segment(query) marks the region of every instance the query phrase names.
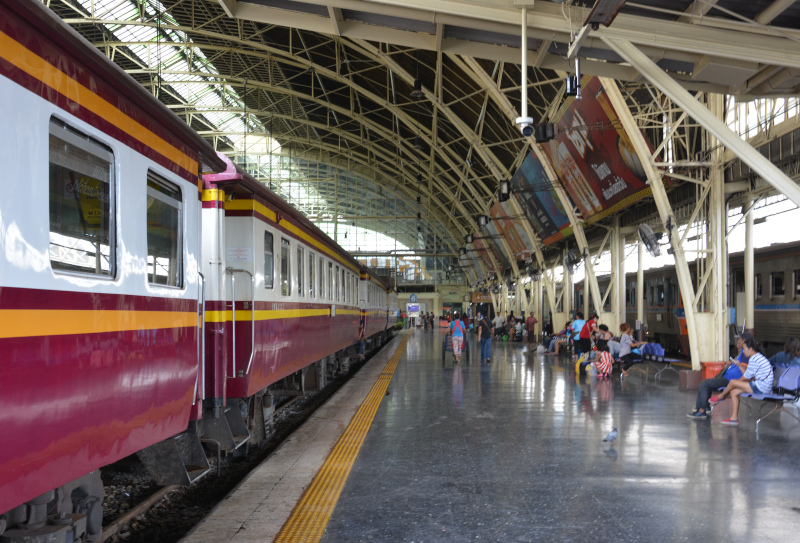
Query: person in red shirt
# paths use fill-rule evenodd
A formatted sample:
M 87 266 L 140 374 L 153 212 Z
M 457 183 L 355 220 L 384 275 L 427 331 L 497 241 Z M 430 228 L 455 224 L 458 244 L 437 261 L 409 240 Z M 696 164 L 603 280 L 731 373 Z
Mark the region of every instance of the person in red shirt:
M 598 331 L 597 326 L 597 321 L 598 317 L 595 311 L 593 312 L 590 319 L 584 325 L 579 334 L 580 348 L 582 353 L 588 353 L 591 349 L 591 334 Z
M 538 321 L 538 319 L 531 313 L 526 321 L 527 339 L 527 343 L 534 343 L 535 339 L 535 326 Z

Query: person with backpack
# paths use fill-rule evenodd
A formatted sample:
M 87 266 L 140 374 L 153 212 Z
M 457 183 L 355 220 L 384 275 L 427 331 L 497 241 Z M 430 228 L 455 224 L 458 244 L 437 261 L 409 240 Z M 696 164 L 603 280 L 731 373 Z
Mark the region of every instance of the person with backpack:
M 480 344 L 480 351 L 481 361 L 488 363 L 490 363 L 491 353 L 492 333 L 493 335 L 492 325 L 487 315 L 482 315 L 478 324 L 478 337 Z
M 458 318 L 454 314 L 454 318 L 450 325 L 452 336 L 452 341 L 453 351 L 456 363 L 460 362 L 461 349 L 466 335 L 465 332 L 465 327 L 462 320 Z

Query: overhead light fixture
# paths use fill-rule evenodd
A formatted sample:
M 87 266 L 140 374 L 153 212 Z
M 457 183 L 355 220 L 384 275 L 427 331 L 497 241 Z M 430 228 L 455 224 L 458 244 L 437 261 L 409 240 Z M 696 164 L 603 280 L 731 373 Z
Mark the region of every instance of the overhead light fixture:
M 465 248 L 459 248 L 459 255 L 461 256 L 465 256 L 467 251 L 466 250 Z
M 419 171 L 416 175 L 416 179 L 418 183 L 421 183 L 422 181 L 422 175 Z
M 509 182 L 506 180 L 501 180 L 499 184 L 498 197 L 498 201 L 501 202 L 508 201 L 510 192 Z
M 416 198 L 416 202 L 419 204 L 421 204 L 421 196 L 418 195 Z
M 578 92 L 579 93 L 577 75 L 568 75 L 565 81 L 565 90 L 564 94 L 567 96 L 577 96 Z
M 600 23 L 608 27 L 613 21 L 619 13 L 627 0 L 596 0 L 593 7 L 583 26 L 590 25 L 593 30 L 598 30 Z
M 485 215 L 478 215 L 477 218 L 477 222 L 480 227 L 484 227 L 488 224 L 489 220 L 489 217 Z
M 447 267 L 448 272 L 449 272 L 453 271 L 453 267 L 452 265 L 448 265 L 448 269 Z
M 422 90 L 421 86 L 421 82 L 419 78 L 415 78 L 413 85 L 413 89 L 410 95 L 413 98 L 417 99 L 421 98 L 425 96 Z
M 417 219 L 421 219 L 421 212 L 418 212 L 417 215 Z
M 467 234 L 465 237 L 465 242 L 468 244 L 473 243 L 473 235 L 471 234 Z
M 414 147 L 416 150 L 420 150 L 424 149 L 423 143 L 420 135 L 416 135 L 418 136 L 415 136 Z

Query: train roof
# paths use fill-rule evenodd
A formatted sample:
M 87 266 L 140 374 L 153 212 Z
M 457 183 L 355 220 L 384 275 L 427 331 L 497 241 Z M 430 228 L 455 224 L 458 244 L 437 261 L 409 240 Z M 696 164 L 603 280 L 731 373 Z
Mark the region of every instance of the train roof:
M 375 281 L 381 284 L 386 290 L 390 290 L 386 283 L 351 255 L 295 208 L 245 171 L 222 153 L 218 153 L 219 159 L 227 165 L 224 171 L 214 174 L 207 174 L 203 176 L 204 183 L 222 187 L 229 194 L 235 198 L 250 198 L 256 196 L 264 200 L 276 213 L 276 222 L 283 218 L 288 218 L 293 223 L 301 227 L 305 233 L 323 244 L 349 263 L 362 274 L 368 275 Z
M 65 23 L 50 9 L 38 1 L 5 2 L 3 8 L 10 10 L 58 47 L 66 55 L 71 56 L 91 72 L 114 87 L 116 92 L 153 117 L 157 122 L 198 153 L 203 171 L 222 171 L 226 166 L 218 157 L 212 146 L 174 113 L 122 69 L 110 60 L 69 25 Z M 58 59 L 53 58 L 47 60 L 57 66 Z

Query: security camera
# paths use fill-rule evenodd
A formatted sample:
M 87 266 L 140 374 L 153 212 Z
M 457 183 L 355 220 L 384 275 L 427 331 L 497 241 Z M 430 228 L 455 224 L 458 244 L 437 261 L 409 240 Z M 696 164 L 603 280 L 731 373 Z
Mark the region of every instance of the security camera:
M 523 136 L 528 137 L 532 135 L 534 131 L 533 119 L 530 117 L 520 117 L 516 119 L 516 124 L 520 129 Z

